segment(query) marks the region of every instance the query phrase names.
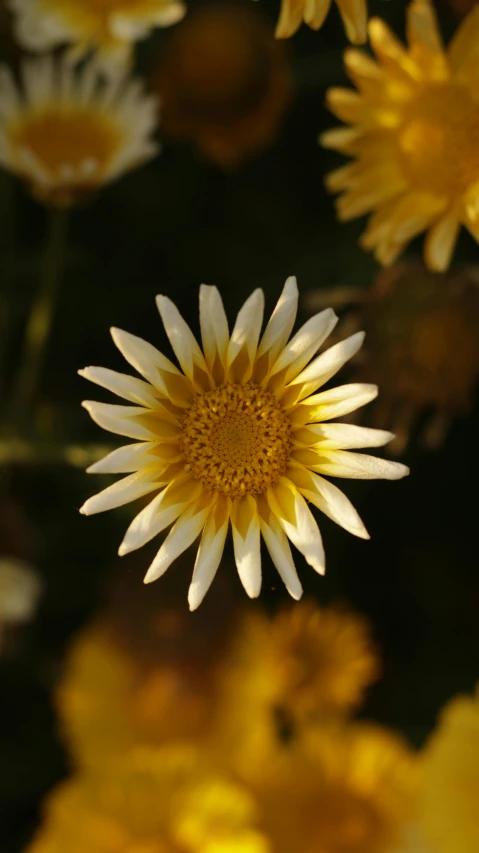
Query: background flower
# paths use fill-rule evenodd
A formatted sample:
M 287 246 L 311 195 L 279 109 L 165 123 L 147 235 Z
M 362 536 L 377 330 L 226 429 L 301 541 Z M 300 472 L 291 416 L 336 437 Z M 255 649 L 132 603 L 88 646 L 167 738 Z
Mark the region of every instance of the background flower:
M 331 6 L 331 0 L 281 0 L 281 10 L 276 31 L 277 38 L 289 37 L 295 33 L 303 21 L 313 29 L 317 30 L 322 26 Z M 362 43 L 366 41 L 367 35 L 367 9 L 366 0 L 336 0 L 338 8 L 342 18 L 348 39 L 354 43 Z

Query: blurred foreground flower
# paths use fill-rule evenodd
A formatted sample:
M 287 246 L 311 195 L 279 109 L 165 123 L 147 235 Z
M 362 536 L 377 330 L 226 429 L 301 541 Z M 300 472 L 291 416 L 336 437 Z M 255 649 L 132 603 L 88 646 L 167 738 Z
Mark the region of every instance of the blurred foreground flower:
M 276 31 L 277 38 L 286 38 L 294 34 L 299 28 L 303 21 L 314 30 L 320 29 L 329 11 L 332 0 L 281 0 L 281 10 Z M 348 39 L 354 43 L 365 43 L 367 36 L 367 0 L 336 0 L 346 31 Z
M 179 746 L 157 750 L 136 750 L 115 763 L 106 765 L 101 772 L 81 775 L 62 785 L 51 794 L 47 803 L 45 823 L 28 849 L 30 853 L 171 853 L 267 853 L 268 847 L 266 840 L 256 828 L 257 816 L 253 799 L 242 787 L 211 771 L 194 751 Z
M 203 155 L 224 168 L 234 167 L 244 159 L 259 152 L 270 145 L 283 118 L 290 100 L 292 80 L 284 49 L 274 40 L 267 23 L 255 10 L 233 5 L 207 4 L 191 11 L 186 20 L 169 38 L 161 64 L 153 80 L 162 101 L 162 129 L 166 139 L 191 141 Z
M 295 607 L 284 609 L 272 618 L 261 612 L 246 613 L 240 623 L 232 651 L 226 662 L 224 680 L 229 684 L 234 716 L 242 713 L 249 718 L 248 707 L 253 715 L 255 706 L 266 702 L 272 713 L 277 715 L 278 724 L 288 726 L 350 712 L 360 704 L 365 690 L 379 675 L 379 662 L 372 644 L 367 621 L 358 615 L 334 607 L 319 608 L 309 600 Z
M 200 291 L 200 320 L 204 354 L 174 304 L 164 295 L 156 299 L 166 331 L 183 373 L 148 342 L 118 329 L 111 330 L 114 341 L 126 359 L 147 381 L 98 367 L 88 367 L 79 374 L 136 405 L 125 407 L 86 400 L 84 407 L 102 428 L 140 441 L 121 448 L 87 469 L 93 473 L 132 473 L 88 500 L 80 510 L 87 515 L 115 508 L 150 493 L 159 492 L 131 523 L 119 549 L 120 556 L 137 549 L 173 524 L 145 577 L 146 584 L 156 580 L 202 534 L 188 597 L 191 610 L 199 606 L 220 564 L 230 522 L 238 574 L 249 597 L 258 597 L 261 587 L 260 534 L 290 594 L 297 599 L 303 595 L 288 541 L 288 537 L 320 575 L 326 570 L 320 531 L 307 504 L 307 500 L 356 536 L 368 538 L 364 525 L 344 493 L 321 476 L 398 479 L 409 473 L 406 466 L 349 451 L 354 448 L 384 446 L 392 434 L 348 425 L 322 423 L 360 407 L 377 395 L 377 387 L 368 385 L 342 386 L 315 394 L 362 346 L 363 333 L 356 334 L 310 361 L 338 321 L 330 308 L 310 319 L 288 343 L 296 315 L 298 295 L 296 281 L 291 277 L 260 340 L 265 295 L 258 288 L 240 310 L 231 336 L 219 291 L 203 284 Z
M 477 807 L 479 800 L 479 692 L 473 697 L 460 696 L 451 701 L 442 712 L 439 724 L 423 751 L 422 808 L 422 820 L 425 831 L 433 844 L 433 850 L 439 853 L 476 853 L 479 848 L 479 816 Z
M 388 447 L 394 453 L 402 452 L 415 428 L 421 422 L 421 442 L 429 449 L 435 449 L 441 445 L 454 418 L 467 412 L 479 377 L 479 269 L 472 267 L 442 274 L 430 273 L 421 262 L 403 262 L 379 274 L 368 292 L 356 290 L 343 294 L 342 307 L 361 303 L 351 311 L 346 321 L 351 329 L 364 328 L 368 337 L 354 376 L 359 381 L 365 375 L 379 383 L 385 391 L 370 413 L 373 426 L 391 425 L 395 438 Z M 308 296 L 308 303 L 313 311 L 327 299 L 328 304 L 334 304 L 334 291 L 324 294 L 319 291 Z M 335 294 L 341 298 L 341 288 Z
M 96 63 L 91 61 L 77 73 L 65 60 L 56 61 L 52 56 L 25 61 L 23 66 L 22 87 L 18 87 L 9 69 L 3 67 L 0 79 L 0 165 L 12 171 L 28 183 L 34 195 L 45 204 L 61 207 L 69 207 L 91 193 L 154 156 L 158 149 L 151 137 L 157 122 L 155 99 L 143 93 L 138 81 L 127 80 L 108 83 L 104 81 Z
M 332 129 L 319 138 L 325 147 L 336 149 L 355 158 L 355 162 L 341 167 L 327 177 L 327 186 L 331 191 L 343 193 L 337 203 L 338 216 L 343 222 L 375 210 L 360 241 L 365 249 L 374 251 L 376 259 L 383 265 L 390 265 L 413 237 L 427 229 L 424 256 L 429 269 L 444 271 L 449 265 L 461 224 L 465 225 L 475 239 L 479 241 L 479 102 L 477 98 L 479 75 L 479 8 L 475 8 L 459 28 L 447 51 L 443 48 L 436 21 L 433 4 L 427 0 L 413 0 L 408 9 L 409 49 L 405 49 L 381 20 L 373 19 L 369 26 L 371 43 L 378 60 L 377 64 L 365 54 L 351 49 L 345 53 L 346 69 L 360 92 L 337 88 L 328 90 L 328 103 L 333 113 L 353 127 Z
M 185 13 L 186 5 L 179 0 L 83 0 L 9 0 L 15 16 L 16 32 L 19 42 L 29 50 L 40 53 L 66 44 L 72 45 L 69 54 L 70 59 L 78 59 L 91 49 L 98 50 L 103 67 L 112 71 L 128 64 L 131 57 L 134 42 L 145 37 L 156 27 L 166 27 L 179 21 Z

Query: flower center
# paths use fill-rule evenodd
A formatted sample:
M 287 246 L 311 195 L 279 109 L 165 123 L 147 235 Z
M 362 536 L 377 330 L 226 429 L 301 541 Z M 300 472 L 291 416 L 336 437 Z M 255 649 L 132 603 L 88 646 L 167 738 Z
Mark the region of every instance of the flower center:
M 479 179 L 479 105 L 464 86 L 446 83 L 429 85 L 408 107 L 398 137 L 399 157 L 406 176 L 417 189 L 437 194 L 451 196 L 458 196 Z
M 201 481 L 207 490 L 221 491 L 233 498 L 249 494 L 262 494 L 283 475 L 289 459 L 291 446 L 291 429 L 290 420 L 271 393 L 262 389 L 253 383 L 241 384 L 225 384 L 199 397 L 186 413 L 183 420 L 182 451 L 193 476 Z
M 61 110 L 53 105 L 40 111 L 22 118 L 12 127 L 11 135 L 13 144 L 16 148 L 30 151 L 46 172 L 54 179 L 63 179 L 69 184 L 69 170 L 73 170 L 72 179 L 77 183 L 83 171 L 85 184 L 96 185 L 95 176 L 101 175 L 122 142 L 122 134 L 109 118 L 86 109 L 70 110 Z

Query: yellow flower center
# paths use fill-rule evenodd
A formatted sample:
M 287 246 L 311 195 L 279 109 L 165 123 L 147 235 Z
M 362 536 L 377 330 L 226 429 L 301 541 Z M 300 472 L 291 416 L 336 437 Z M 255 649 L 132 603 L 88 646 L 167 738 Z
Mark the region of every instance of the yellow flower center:
M 479 179 L 479 104 L 464 86 L 447 83 L 429 85 L 407 107 L 403 123 L 398 136 L 399 153 L 401 164 L 407 177 L 416 189 L 441 195 L 458 196 Z
M 46 172 L 54 179 L 62 178 L 68 183 L 69 168 L 75 171 L 74 179 L 78 182 L 78 170 L 84 170 L 84 183 L 93 185 L 98 182 L 95 177 L 104 172 L 123 140 L 123 135 L 109 117 L 85 109 L 61 110 L 56 106 L 52 106 L 18 119 L 11 131 L 12 144 L 18 149 L 25 149 L 31 152 Z
M 226 384 L 199 397 L 186 413 L 183 420 L 182 449 L 188 466 L 194 477 L 202 482 L 206 489 L 222 492 L 234 498 L 249 494 L 262 494 L 284 474 L 289 458 L 291 446 L 291 425 L 287 414 L 282 410 L 273 394 L 250 382 L 244 385 Z

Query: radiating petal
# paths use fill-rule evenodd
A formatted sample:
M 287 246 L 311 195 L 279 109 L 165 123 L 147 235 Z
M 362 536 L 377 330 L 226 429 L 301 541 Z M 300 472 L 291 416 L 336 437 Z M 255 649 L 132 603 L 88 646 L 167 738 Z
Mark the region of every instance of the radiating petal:
M 295 484 L 304 497 L 312 503 L 326 515 L 346 530 L 356 536 L 363 539 L 370 539 L 369 535 L 362 521 L 353 505 L 341 490 L 327 480 L 303 468 L 290 468 L 287 475 Z
M 260 529 L 258 512 L 254 498 L 248 495 L 241 499 L 234 502 L 232 512 L 232 526 L 235 560 L 240 579 L 249 597 L 254 598 L 260 594 L 262 577 L 261 576 Z
M 287 38 L 295 33 L 302 23 L 304 10 L 304 0 L 282 0 L 279 17 L 275 34 L 277 38 Z
M 278 518 L 287 536 L 295 546 L 304 556 L 307 563 L 315 569 L 319 574 L 324 575 L 325 571 L 325 554 L 319 527 L 302 495 L 295 488 L 293 489 L 295 509 L 295 522 L 291 523 L 283 517 Z
M 157 405 L 157 397 L 154 390 L 151 385 L 137 378 L 122 374 L 106 368 L 91 366 L 77 372 L 80 376 L 105 388 L 118 396 L 130 401 L 138 405 L 153 408 Z
M 210 504 L 198 510 L 194 506 L 187 508 L 179 518 L 166 538 L 151 565 L 144 579 L 145 584 L 151 583 L 164 574 L 174 560 L 192 544 L 202 531 L 210 511 Z
M 181 373 L 176 366 L 153 346 L 142 339 L 125 331 L 113 327 L 110 331 L 115 344 L 127 361 L 156 388 L 166 397 L 170 398 L 177 405 L 189 405 L 193 397 L 193 390 L 189 381 Z
M 200 322 L 203 348 L 208 366 L 211 371 L 215 364 L 215 359 L 219 359 L 221 363 L 225 364 L 229 338 L 229 332 L 228 323 L 220 293 L 215 286 L 201 285 L 200 290 Z
M 167 296 L 158 295 L 156 299 L 158 309 L 167 335 L 173 350 L 183 371 L 192 382 L 195 378 L 195 365 L 207 374 L 207 366 L 202 352 L 190 328 L 179 312 L 176 306 Z
M 190 498 L 172 505 L 165 502 L 166 488 L 156 496 L 133 520 L 128 529 L 118 550 L 119 556 L 123 556 L 143 546 L 176 520 L 179 516 L 191 502 Z
M 301 328 L 281 352 L 271 371 L 271 377 L 281 373 L 285 385 L 294 378 L 310 360 L 332 331 L 339 320 L 333 310 L 328 308 L 308 320 Z
M 331 347 L 319 356 L 297 376 L 293 379 L 286 390 L 287 395 L 290 388 L 299 385 L 298 392 L 294 391 L 295 398 L 294 402 L 308 396 L 319 387 L 324 384 L 341 369 L 341 367 L 355 355 L 361 347 L 364 340 L 365 332 L 359 332 Z
M 321 459 L 317 466 L 321 474 L 337 477 L 342 477 L 354 479 L 383 479 L 394 480 L 403 478 L 409 474 L 409 468 L 402 463 L 386 460 L 368 455 L 339 450 L 321 450 L 317 451 Z
M 259 344 L 257 358 L 268 354 L 268 367 L 272 364 L 286 344 L 295 322 L 298 302 L 298 291 L 296 278 L 292 276 L 287 279 L 280 297 L 272 314 Z
M 343 21 L 348 39 L 355 44 L 361 44 L 367 41 L 367 6 L 365 0 L 337 0 L 337 4 Z
M 87 500 L 79 510 L 83 515 L 90 515 L 105 511 L 122 506 L 133 501 L 158 488 L 158 484 L 155 473 L 145 474 L 145 472 L 136 472 L 116 482 L 96 495 Z
M 263 319 L 264 307 L 264 292 L 260 289 L 256 289 L 246 301 L 239 312 L 232 332 L 227 354 L 227 361 L 228 367 L 232 366 L 234 362 L 242 353 L 246 353 L 250 366 L 253 363 L 256 356 L 257 348 Z
M 272 560 L 290 595 L 297 601 L 301 598 L 303 591 L 295 567 L 287 537 L 275 515 L 271 514 L 268 524 L 261 518 L 261 532 Z
M 298 413 L 301 414 L 301 409 L 303 405 L 307 414 L 308 421 L 312 422 L 319 421 L 326 421 L 336 417 L 340 417 L 353 411 L 365 405 L 377 397 L 379 388 L 375 385 L 364 383 L 351 383 L 325 391 L 304 400 L 299 408 Z
M 132 438 L 143 439 L 147 441 L 174 440 L 179 434 L 179 429 L 172 424 L 164 421 L 157 417 L 148 410 L 138 407 L 109 404 L 92 401 L 83 401 L 82 405 L 88 412 L 94 421 L 105 430 Z
M 196 560 L 191 584 L 188 593 L 188 599 L 190 610 L 195 611 L 201 603 L 215 576 L 223 554 L 225 541 L 229 525 L 230 509 L 230 500 L 219 499 L 211 513 L 204 529 Z
M 131 473 L 140 470 L 146 463 L 148 459 L 155 462 L 155 456 L 149 457 L 149 452 L 156 447 L 156 442 L 143 442 L 126 445 L 114 450 L 104 457 L 91 465 L 87 470 L 87 473 L 104 474 L 110 474 Z
M 293 439 L 305 446 L 320 445 L 320 449 L 351 449 L 383 446 L 393 440 L 394 434 L 387 431 L 348 424 L 338 423 L 311 424 L 296 432 Z

